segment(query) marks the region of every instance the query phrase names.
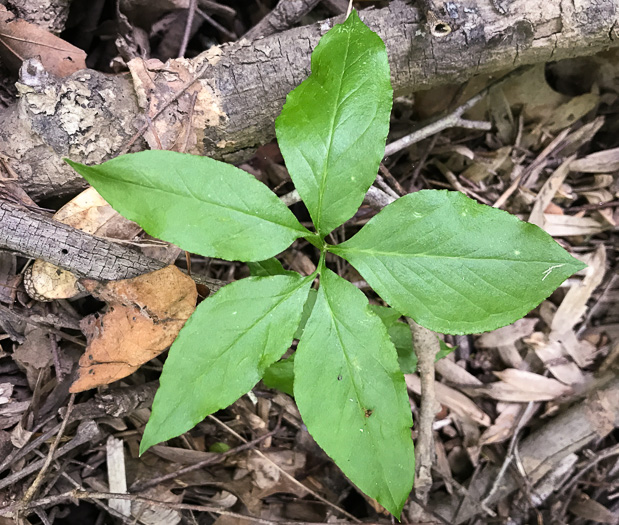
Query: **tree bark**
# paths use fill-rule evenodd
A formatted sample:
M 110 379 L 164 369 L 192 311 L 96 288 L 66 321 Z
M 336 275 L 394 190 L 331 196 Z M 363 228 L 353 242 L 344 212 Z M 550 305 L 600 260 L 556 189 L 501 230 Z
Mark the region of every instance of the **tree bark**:
M 281 109 L 287 93 L 307 77 L 310 71 L 310 53 L 325 32 L 342 20 L 342 16 L 309 26 L 297 28 L 250 43 L 246 40 L 215 47 L 192 60 L 181 59 L 162 64 L 131 62 L 132 75 L 109 76 L 90 70 L 81 71 L 64 80 L 51 79 L 42 73 L 23 72 L 20 85 L 21 97 L 18 104 L 0 113 L 0 151 L 7 155 L 24 188 L 37 200 L 45 196 L 73 193 L 85 183 L 61 161 L 63 155 L 87 163 L 101 162 L 119 154 L 143 119 L 143 111 L 150 116 L 186 84 L 189 77 L 204 68 L 200 80 L 169 106 L 153 125 L 159 137 L 151 130 L 145 137 L 151 146 L 172 148 L 191 134 L 189 152 L 233 162 L 245 161 L 257 147 L 274 138 L 274 121 Z M 393 0 L 387 8 L 362 11 L 362 19 L 383 38 L 387 46 L 392 70 L 392 81 L 396 96 L 444 84 L 462 82 L 477 74 L 490 74 L 522 65 L 596 53 L 618 45 L 617 20 L 619 0 L 593 3 L 562 0 L 555 2 L 533 2 L 526 0 L 502 1 L 502 12 L 489 0 L 465 0 L 442 4 L 441 20 L 449 22 L 451 33 L 440 38 L 434 37 L 425 19 L 425 13 L 399 0 Z M 143 150 L 144 142 L 135 146 Z M 189 107 L 195 99 L 194 111 Z
M 0 246 L 33 258 L 40 258 L 83 277 L 98 280 L 114 280 L 131 278 L 163 268 L 165 263 L 151 258 L 132 248 L 93 236 L 52 219 L 40 212 L 28 210 L 20 206 L 0 200 Z M 225 283 L 215 279 L 197 276 L 192 276 L 196 281 L 209 287 L 213 293 Z

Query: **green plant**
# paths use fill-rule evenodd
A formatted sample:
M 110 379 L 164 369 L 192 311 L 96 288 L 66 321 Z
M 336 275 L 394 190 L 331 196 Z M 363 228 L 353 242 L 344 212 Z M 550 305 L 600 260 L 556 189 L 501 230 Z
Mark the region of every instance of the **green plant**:
M 352 13 L 346 22 L 327 32 L 312 55 L 312 74 L 290 94 L 276 124 L 277 138 L 291 176 L 312 217 L 316 232 L 308 231 L 268 188 L 244 171 L 211 159 L 163 151 L 150 151 L 122 156 L 92 168 L 69 161 L 120 213 L 141 225 L 150 234 L 205 256 L 249 262 L 256 276 L 231 283 L 200 304 L 171 347 L 141 444 L 141 453 L 153 445 L 186 432 L 211 413 L 226 407 L 251 389 L 290 346 L 294 337 L 301 338 L 294 356 L 294 395 L 308 431 L 354 483 L 398 517 L 413 484 L 414 472 L 411 413 L 405 383 L 389 333 L 401 313 L 436 332 L 459 334 L 491 330 L 515 321 L 535 307 L 570 275 L 584 267 L 542 230 L 502 211 L 479 204 L 456 192 L 422 191 L 402 197 L 382 210 L 353 237 L 340 245 L 327 245 L 324 237 L 353 216 L 375 178 L 384 150 L 393 99 L 385 44 Z M 321 250 L 316 272 L 308 277 L 284 270 L 272 257 L 301 237 Z M 338 255 L 350 262 L 377 293 L 398 312 L 369 308 L 367 299 L 361 291 L 326 267 L 326 253 Z M 404 340 L 400 358 L 407 357 L 409 343 Z M 312 283 L 320 275 L 319 291 L 311 292 Z M 416 364 L 403 359 L 408 371 Z M 305 324 L 299 331 L 305 305 Z

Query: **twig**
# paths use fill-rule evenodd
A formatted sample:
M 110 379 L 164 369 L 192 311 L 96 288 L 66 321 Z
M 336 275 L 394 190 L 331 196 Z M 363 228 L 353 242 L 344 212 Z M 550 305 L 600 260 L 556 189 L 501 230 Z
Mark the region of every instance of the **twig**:
M 218 14 L 225 17 L 230 18 L 235 18 L 238 14 L 234 8 L 224 5 L 212 0 L 199 0 L 200 6 L 204 9 L 208 11 L 213 14 Z
M 435 518 L 439 521 L 445 525 L 452 525 L 451 523 L 441 516 L 433 511 L 427 504 L 422 501 L 414 495 L 410 495 L 410 500 L 417 504 L 425 512 Z
M 183 58 L 185 54 L 189 40 L 191 35 L 193 23 L 197 6 L 197 0 L 189 0 L 188 12 L 183 36 L 178 54 L 178 58 Z
M 481 505 L 483 506 L 487 506 L 497 491 L 506 472 L 508 467 L 514 459 L 514 452 L 520 432 L 525 424 L 529 419 L 530 412 L 535 408 L 535 402 L 529 402 L 519 419 L 510 442 L 506 456 L 502 465 L 487 496 L 482 500 Z
M 232 448 L 225 452 L 180 469 L 174 472 L 163 475 L 141 483 L 134 483 L 130 488 L 131 491 L 142 491 L 146 489 L 188 473 L 214 464 L 218 464 L 228 457 L 252 448 L 267 438 L 272 436 L 280 429 L 277 427 L 268 433 L 257 438 L 242 445 Z
M 64 455 L 78 447 L 86 443 L 92 444 L 100 439 L 102 434 L 100 430 L 94 421 L 86 421 L 79 425 L 74 437 L 55 452 L 55 459 Z M 39 460 L 31 463 L 23 468 L 12 473 L 0 479 L 0 490 L 5 488 L 30 475 L 43 468 L 45 460 Z
M 360 523 L 360 520 L 340 507 L 320 495 L 300 482 L 259 450 L 255 448 L 254 452 L 277 468 L 281 474 L 293 483 L 301 488 L 317 499 L 338 512 L 357 523 Z M 227 425 L 212 415 L 207 416 L 243 443 L 248 443 L 248 441 Z
M 456 127 L 488 131 L 492 129 L 492 124 L 484 121 L 473 121 L 463 118 L 462 115 L 483 99 L 488 93 L 492 89 L 509 79 L 522 73 L 522 68 L 518 68 L 492 83 L 482 90 L 477 94 L 448 114 L 425 125 L 416 131 L 389 144 L 385 150 L 385 156 L 389 156 L 418 142 L 448 128 Z
M 76 394 L 71 394 L 64 418 L 55 439 L 50 448 L 44 463 L 32 484 L 26 492 L 20 503 L 20 506 L 27 506 L 36 494 L 54 458 L 54 455 L 63 436 L 74 405 Z
M 435 405 L 436 401 L 434 379 L 434 367 L 435 357 L 440 349 L 439 342 L 436 334 L 409 318 L 407 320 L 411 328 L 413 336 L 413 345 L 418 358 L 418 369 L 421 385 L 421 401 L 418 425 L 418 436 L 415 449 L 416 463 L 415 496 L 426 505 L 432 482 L 431 472 L 434 454 L 434 446 L 432 425 L 435 417 Z M 411 515 L 413 522 L 420 517 Z
M 555 150 L 567 136 L 571 132 L 571 128 L 566 128 L 560 133 L 542 151 L 534 161 L 516 177 L 509 187 L 492 206 L 499 209 L 515 191 L 521 183 L 524 183 L 531 173 L 540 168 L 545 163 L 548 156 L 552 154 Z
M 345 18 L 347 19 L 350 14 L 352 10 L 352 8 L 353 0 L 349 0 L 348 6 L 346 11 Z
M 314 8 L 321 0 L 280 0 L 274 9 L 265 16 L 252 28 L 242 37 L 251 41 L 261 37 L 268 36 L 288 29 Z
M 76 499 L 90 499 L 94 500 L 107 499 L 116 499 L 132 501 L 175 510 L 190 510 L 200 512 L 212 512 L 221 515 L 268 525 L 275 523 L 282 525 L 299 525 L 304 522 L 265 519 L 241 514 L 229 511 L 221 507 L 188 504 L 160 501 L 151 498 L 130 494 L 103 492 L 94 492 L 76 489 L 59 495 L 42 498 L 36 501 L 29 503 L 25 510 L 28 510 L 39 507 L 53 505 L 69 500 Z M 12 516 L 18 509 L 18 503 L 0 508 L 0 516 Z
M 58 341 L 56 334 L 50 332 L 49 338 L 51 350 L 54 366 L 56 373 L 56 377 L 59 384 L 64 380 L 65 375 L 61 365 L 60 359 L 60 355 Z
M 232 41 L 237 40 L 237 35 L 229 30 L 199 8 L 197 8 L 196 13 L 202 17 L 206 22 L 219 31 L 227 38 Z
M 565 493 L 573 487 L 583 475 L 596 465 L 601 461 L 608 458 L 619 454 L 619 444 L 615 444 L 615 445 L 600 452 L 590 459 L 586 465 L 577 473 L 558 491 L 557 496 L 558 497 Z M 570 499 L 566 499 L 566 505 L 568 500 Z

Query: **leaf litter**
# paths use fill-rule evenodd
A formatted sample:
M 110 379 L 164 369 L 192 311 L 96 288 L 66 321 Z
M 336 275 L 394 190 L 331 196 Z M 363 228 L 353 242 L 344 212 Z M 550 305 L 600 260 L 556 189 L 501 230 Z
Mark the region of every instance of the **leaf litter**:
M 616 106 L 616 56 L 590 59 L 604 62 L 606 75 L 595 77 L 597 91 L 574 96 L 560 92 L 550 85 L 543 66 L 537 66 L 510 81 L 470 113 L 496 123 L 496 130 L 485 134 L 454 130 L 443 132 L 423 158 L 429 142 L 413 145 L 399 157 L 386 160 L 387 167 L 404 186 L 412 189 L 450 187 L 454 182 L 437 165 L 442 162 L 460 185 L 491 202 L 498 202 L 520 174 L 524 174 L 501 206 L 540 225 L 589 264 L 588 269 L 570 280 L 525 319 L 495 331 L 472 337 L 445 337 L 458 348 L 439 369 L 437 418 L 435 426 L 444 482 L 468 486 L 476 464 L 502 466 L 512 440 L 522 443 L 535 428 L 550 428 L 558 415 L 580 404 L 588 391 L 594 398 L 609 373 L 616 374 L 619 284 L 612 276 L 617 267 L 616 206 L 600 207 L 618 202 L 617 145 L 613 140 L 611 112 Z M 138 361 L 147 362 L 164 349 L 170 333 L 152 333 L 157 306 L 170 309 L 149 293 L 140 298 L 105 284 L 84 283 L 88 290 L 108 303 L 100 319 L 82 322 L 92 347 L 101 348 L 103 364 L 120 358 L 120 374 L 110 373 L 88 387 L 121 381 L 81 395 L 79 406 L 94 400 L 108 412 L 90 412 L 106 435 L 113 429 L 120 433 L 129 492 L 133 483 L 157 478 L 222 453 L 208 451 L 217 443 L 239 446 L 233 434 L 206 420 L 194 431 L 137 459 L 137 436 L 149 415 L 150 399 L 141 399 L 140 388 L 157 378 L 158 359 L 137 371 Z M 49 430 L 59 419 L 39 425 L 66 404 L 67 384 L 57 383 L 48 324 L 34 325 L 42 334 L 32 351 L 32 324 L 0 311 L 0 393 L 0 422 L 12 438 L 1 439 L 0 461 L 35 442 L 39 432 Z M 295 486 L 279 484 L 283 478 L 251 452 L 230 455 L 217 464 L 162 481 L 141 494 L 161 501 L 211 504 L 262 517 L 324 522 L 336 520 L 331 511 Z M 389 523 L 372 505 L 365 502 L 312 443 L 289 397 L 258 385 L 254 402 L 245 398 L 219 415 L 230 429 L 251 439 L 270 429 L 278 429 L 267 450 L 271 459 L 315 490 L 359 517 Z M 526 483 L 494 509 L 503 517 L 514 516 L 524 520 L 539 512 L 546 516 L 559 507 L 567 479 L 581 474 L 582 483 L 568 495 L 563 517 L 575 523 L 594 518 L 609 523 L 618 509 L 606 483 L 617 475 L 610 456 L 582 470 L 617 444 L 610 435 L 601 433 L 597 439 L 549 467 L 558 480 L 544 498 L 529 500 Z M 0 276 L 14 294 L 0 293 L 0 303 L 21 308 L 28 304 L 39 314 L 62 314 L 79 321 L 101 305 L 86 297 L 70 302 L 54 299 L 41 311 L 25 297 L 17 279 L 25 261 L 10 258 Z M 106 469 L 116 469 L 120 459 L 98 460 L 96 447 L 106 440 L 94 440 L 79 447 L 79 457 L 89 468 L 69 467 L 69 473 L 85 487 L 103 491 L 109 489 Z M 154 523 L 173 523 L 186 512 L 131 503 L 132 518 Z M 209 269 L 212 275 L 227 280 L 247 276 L 245 266 L 195 258 L 193 262 Z M 616 417 L 617 408 L 601 395 L 592 417 Z M 83 348 L 60 336 L 61 351 L 75 363 Z M 306 269 L 314 253 L 304 248 L 286 266 Z M 157 131 L 171 144 L 185 141 L 171 123 L 169 133 L 159 122 Z M 12 463 L 12 473 L 39 459 L 31 450 Z M 407 376 L 413 410 L 417 410 L 418 379 L 413 375 Z M 372 210 L 362 209 L 346 228 L 351 232 Z M 440 501 L 442 478 L 438 478 L 433 501 Z M 216 523 L 240 522 L 238 517 L 220 516 Z M 415 162 L 421 164 L 415 181 L 408 180 Z M 394 127 L 409 129 L 411 123 L 395 118 Z M 536 410 L 523 419 L 523 411 L 532 402 Z M 179 313 L 166 329 L 175 330 L 181 318 Z M 121 342 L 131 344 L 131 352 L 118 351 Z M 145 326 L 129 326 L 134 314 Z M 82 361 L 81 373 L 88 375 L 89 364 Z M 171 73 L 156 65 L 157 76 Z M 409 103 L 423 105 L 421 94 Z M 570 438 L 564 429 L 555 439 Z M 54 492 L 65 488 L 60 477 Z M 74 426 L 65 439 L 76 438 Z M 434 107 L 432 117 L 446 108 Z M 543 482 L 533 488 L 540 495 Z M 135 331 L 135 341 L 125 337 Z M 117 310 L 118 316 L 104 317 Z

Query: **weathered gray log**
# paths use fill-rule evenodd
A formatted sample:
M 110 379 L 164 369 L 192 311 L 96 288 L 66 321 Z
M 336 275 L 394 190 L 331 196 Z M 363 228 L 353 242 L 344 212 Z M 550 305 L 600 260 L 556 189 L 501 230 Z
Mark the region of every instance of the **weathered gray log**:
M 384 9 L 362 11 L 362 19 L 386 41 L 392 69 L 392 81 L 396 95 L 444 84 L 462 82 L 477 74 L 509 70 L 520 65 L 592 54 L 619 45 L 617 17 L 619 0 L 574 3 L 568 0 L 540 3 L 512 0 L 505 15 L 498 11 L 490 0 L 467 0 L 444 3 L 449 9 L 441 14 L 453 31 L 440 39 L 433 36 L 419 10 L 399 0 L 394 0 Z M 165 68 L 150 69 L 144 77 L 153 78 L 161 97 L 169 99 L 184 81 L 178 71 L 183 68 L 190 73 L 205 68 L 200 81 L 192 87 L 192 91 L 176 100 L 155 123 L 182 135 L 192 99 L 197 104 L 189 130 L 195 139 L 191 152 L 231 161 L 242 161 L 258 146 L 274 137 L 274 120 L 280 111 L 287 93 L 307 77 L 310 70 L 310 53 L 322 35 L 334 25 L 334 19 L 313 25 L 289 30 L 251 43 L 245 40 L 216 47 L 189 61 L 174 61 Z M 141 121 L 141 108 L 157 109 L 161 104 L 152 102 L 150 88 L 136 81 L 135 90 L 129 75 L 111 76 L 86 70 L 61 81 L 40 81 L 36 71 L 30 79 L 23 77 L 19 104 L 0 113 L 0 152 L 7 155 L 24 188 L 35 198 L 74 192 L 85 183 L 60 160 L 64 156 L 89 164 L 114 157 L 121 151 Z M 135 64 L 132 68 L 134 82 L 140 76 Z M 164 147 L 174 144 L 166 139 Z
M 163 268 L 165 263 L 146 256 L 133 248 L 96 237 L 54 220 L 42 212 L 30 210 L 0 199 L 0 246 L 36 259 L 40 258 L 83 277 L 99 280 L 114 280 L 131 278 Z M 196 281 L 209 287 L 211 291 L 215 291 L 224 284 L 218 280 L 200 276 L 193 276 Z

